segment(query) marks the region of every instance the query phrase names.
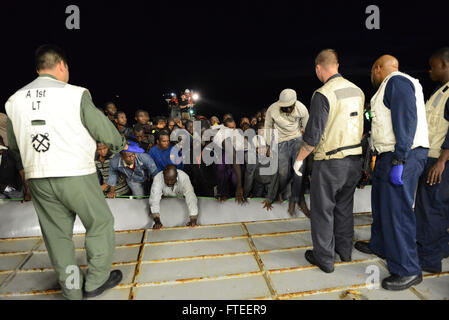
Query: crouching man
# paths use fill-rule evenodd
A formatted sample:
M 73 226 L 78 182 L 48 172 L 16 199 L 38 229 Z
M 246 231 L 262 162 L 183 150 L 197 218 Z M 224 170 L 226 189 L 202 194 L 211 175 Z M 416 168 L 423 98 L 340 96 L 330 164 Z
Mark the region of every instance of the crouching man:
M 188 175 L 181 170 L 179 170 L 173 165 L 168 165 L 154 177 L 149 200 L 150 204 L 150 208 L 154 221 L 153 229 L 160 229 L 162 225 L 160 218 L 160 201 L 162 196 L 175 197 L 182 198 L 180 197 L 185 197 L 189 211 L 190 221 L 186 224 L 193 227 L 197 225 L 198 208 L 197 203 L 197 198 L 196 196 Z

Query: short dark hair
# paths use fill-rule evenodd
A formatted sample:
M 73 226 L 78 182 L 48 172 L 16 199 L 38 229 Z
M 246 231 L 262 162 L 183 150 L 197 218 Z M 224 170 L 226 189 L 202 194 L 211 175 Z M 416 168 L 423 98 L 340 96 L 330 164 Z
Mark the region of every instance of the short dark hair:
M 104 145 L 109 148 L 107 144 L 101 141 L 96 141 L 97 146 L 100 145 Z
M 432 56 L 432 57 L 439 58 L 444 61 L 449 63 L 449 47 L 445 47 L 436 51 Z
M 234 122 L 236 121 L 232 118 L 228 118 L 223 122 L 224 124 Z
M 119 114 L 125 114 L 126 117 L 126 113 L 123 111 L 120 110 L 116 112 L 114 116 L 115 119 L 117 119 Z
M 44 44 L 37 49 L 35 53 L 35 66 L 37 71 L 41 70 L 52 69 L 62 60 L 67 66 L 67 59 L 65 54 L 63 50 L 59 47 L 55 45 L 49 44 Z
M 165 130 L 161 130 L 157 132 L 156 136 L 156 140 L 160 140 L 158 139 L 162 136 L 166 136 L 170 137 L 170 133 L 169 131 L 164 129 Z
M 264 122 L 260 121 L 256 124 L 256 126 L 258 129 L 263 128 L 264 128 Z
M 135 124 L 133 128 L 133 132 L 135 133 L 139 132 L 144 131 L 144 127 L 141 124 L 137 123 L 138 124 Z
M 105 103 L 103 109 L 106 110 L 107 106 L 111 104 L 113 104 L 115 107 L 116 105 L 114 102 L 110 101 L 109 101 Z
M 135 113 L 135 117 L 136 117 L 141 113 L 146 113 L 148 116 L 148 112 L 142 109 L 138 109 Z
M 201 128 L 204 129 L 209 129 L 211 126 L 211 124 L 209 120 L 207 119 L 202 119 L 201 122 Z
M 156 123 L 156 124 L 161 121 L 162 121 L 166 122 L 166 118 L 162 116 L 158 116 L 154 118 L 154 123 Z

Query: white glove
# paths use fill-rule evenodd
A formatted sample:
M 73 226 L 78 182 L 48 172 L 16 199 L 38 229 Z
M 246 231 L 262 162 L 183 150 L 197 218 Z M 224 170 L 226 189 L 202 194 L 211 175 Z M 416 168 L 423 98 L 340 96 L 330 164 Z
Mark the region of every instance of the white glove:
M 15 188 L 11 186 L 7 186 L 4 190 L 4 192 L 8 193 L 11 192 L 16 191 L 16 190 Z
M 303 161 L 298 161 L 296 160 L 293 166 L 294 171 L 296 175 L 301 176 L 302 176 L 302 173 L 299 171 L 303 164 Z

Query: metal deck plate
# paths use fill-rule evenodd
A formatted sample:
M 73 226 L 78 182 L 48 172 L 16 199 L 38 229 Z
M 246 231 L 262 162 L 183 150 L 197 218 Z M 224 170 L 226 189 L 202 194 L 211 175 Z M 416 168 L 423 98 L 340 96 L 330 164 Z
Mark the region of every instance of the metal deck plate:
M 121 269 L 124 276 L 120 285 L 95 299 L 130 299 L 189 299 L 282 299 L 308 300 L 313 299 L 360 300 L 449 299 L 449 258 L 443 261 L 443 273 L 436 275 L 425 273 L 423 283 L 405 291 L 391 292 L 381 288 L 370 290 L 366 282 L 368 266 L 376 266 L 380 273 L 380 280 L 389 275 L 384 261 L 373 255 L 366 255 L 353 249 L 352 262 L 344 263 L 336 257 L 335 272 L 328 275 L 308 263 L 304 256 L 305 251 L 312 248 L 310 222 L 306 217 L 276 220 L 232 223 L 191 228 L 184 227 L 166 228 L 159 230 L 136 230 L 116 232 L 116 246 L 113 269 Z M 0 299 L 62 299 L 55 274 L 51 266 L 45 246 L 39 237 L 0 240 Z M 355 214 L 355 240 L 369 240 L 371 218 L 370 214 Z M 86 271 L 86 256 L 84 246 L 84 235 L 75 235 L 76 258 L 82 269 Z
M 197 300 L 224 300 L 247 299 L 270 296 L 270 294 L 263 276 L 261 274 L 252 276 L 212 280 L 200 280 L 184 283 L 142 287 L 136 289 L 135 299 L 148 299 L 152 300 L 167 299 L 171 299 L 176 300 L 180 299 Z

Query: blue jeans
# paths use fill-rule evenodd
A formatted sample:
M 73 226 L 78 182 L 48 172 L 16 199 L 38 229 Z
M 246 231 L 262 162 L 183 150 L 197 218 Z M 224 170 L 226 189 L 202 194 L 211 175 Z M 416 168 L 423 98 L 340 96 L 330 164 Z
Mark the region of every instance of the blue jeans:
M 127 179 L 127 183 L 130 189 L 133 196 L 144 196 L 145 194 L 145 190 L 144 183 L 136 182 Z
M 421 268 L 419 263 L 416 234 L 416 218 L 412 207 L 414 202 L 414 197 L 417 187 L 419 178 L 423 171 L 427 159 L 428 149 L 421 148 L 411 150 L 405 164 L 402 179 L 404 184 L 400 186 L 395 186 L 390 182 L 389 177 L 392 166 L 393 152 L 384 153 L 378 156 L 376 163 L 372 180 L 372 210 L 373 222 L 371 228 L 371 232 L 370 247 L 375 254 L 386 259 L 390 273 L 402 276 L 411 276 L 421 274 Z
M 278 163 L 279 193 L 284 194 L 288 189 L 288 184 L 291 183 L 291 192 L 289 196 L 289 201 L 293 201 L 299 203 L 300 199 L 300 195 L 302 191 L 302 185 L 304 174 L 301 178 L 295 174 L 293 170 L 293 165 L 299 152 L 303 138 L 299 138 L 293 139 L 279 143 L 278 148 Z M 305 164 L 303 168 L 305 168 Z

